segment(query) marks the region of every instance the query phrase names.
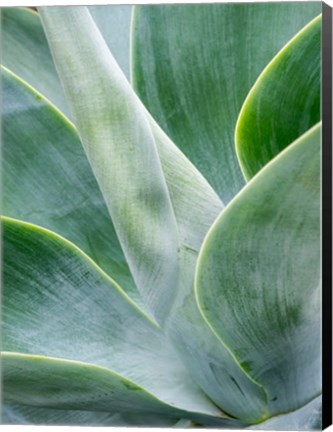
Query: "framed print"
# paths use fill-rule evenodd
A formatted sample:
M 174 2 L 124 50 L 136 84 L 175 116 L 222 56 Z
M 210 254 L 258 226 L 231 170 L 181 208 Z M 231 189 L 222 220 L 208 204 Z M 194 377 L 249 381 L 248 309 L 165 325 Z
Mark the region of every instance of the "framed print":
M 321 430 L 331 424 L 332 390 L 332 288 L 332 9 L 322 2 L 300 2 L 277 2 L 15 7 L 2 7 L 2 276 L 2 425 L 57 425 L 275 430 Z

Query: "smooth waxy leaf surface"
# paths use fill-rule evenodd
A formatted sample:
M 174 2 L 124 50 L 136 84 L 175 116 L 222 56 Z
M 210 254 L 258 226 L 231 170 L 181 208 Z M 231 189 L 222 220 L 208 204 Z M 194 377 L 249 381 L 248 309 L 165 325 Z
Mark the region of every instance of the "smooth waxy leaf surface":
M 234 134 L 237 117 L 245 98 L 261 71 L 273 57 L 298 31 L 321 11 L 321 4 L 313 2 L 302 3 L 290 3 L 183 5 L 153 5 L 135 6 L 132 40 L 132 79 L 134 87 L 142 100 L 159 124 L 182 151 L 188 156 L 226 203 L 242 188 L 244 181 L 237 159 L 234 147 Z
M 133 304 L 113 281 L 94 264 L 91 260 L 72 244 L 51 232 L 30 224 L 3 218 L 4 246 L 3 332 L 2 343 L 3 350 L 28 354 L 34 354 L 89 363 L 109 369 L 142 387 L 164 402 L 181 409 L 219 417 L 221 413 L 205 396 L 192 381 L 170 344 L 159 329 Z M 21 400 L 15 399 L 17 403 L 25 403 Z M 84 407 L 91 410 L 98 408 Z
M 4 404 L 2 407 L 1 423 L 7 425 L 20 425 L 24 424 L 29 425 L 47 425 L 70 426 L 118 426 L 132 426 L 172 427 L 176 421 L 170 417 L 158 415 L 120 413 L 112 414 L 105 412 L 98 412 L 74 410 L 65 410 L 35 407 L 33 406 L 14 404 Z M 191 420 L 183 420 L 189 422 Z
M 204 317 L 249 375 L 264 386 L 268 393 L 270 414 L 283 413 L 300 407 L 319 394 L 321 389 L 320 274 L 320 140 L 321 128 L 319 124 L 302 136 L 271 162 L 239 193 L 219 217 L 207 236 L 200 253 L 196 278 L 197 298 Z
M 178 243 L 176 223 L 167 187 L 152 133 L 146 116 L 126 79 L 115 61 L 90 15 L 86 8 L 55 8 L 41 8 L 40 13 L 55 61 L 84 147 L 112 218 L 118 236 L 135 282 L 144 300 L 158 321 L 163 321 L 173 301 L 178 281 Z
M 14 72 L 51 101 L 70 119 L 71 114 L 59 79 L 57 75 L 48 45 L 38 14 L 30 9 L 26 8 L 2 8 L 2 64 Z M 131 6 L 125 5 L 116 5 L 89 7 L 89 9 L 113 53 L 126 75 L 129 76 L 129 42 Z
M 196 421 L 212 426 L 237 427 L 240 423 L 231 419 L 214 418 L 197 413 L 190 413 L 180 410 L 173 406 L 165 404 L 139 386 L 107 369 L 91 364 L 62 359 L 9 352 L 2 352 L 1 357 L 3 372 L 4 402 L 27 405 L 26 412 L 31 408 L 47 408 L 44 417 L 49 423 L 52 418 L 52 409 L 65 410 L 65 417 L 72 421 L 83 416 L 86 420 L 93 420 L 92 415 L 89 411 L 93 410 L 102 413 L 116 414 L 115 422 L 119 419 L 124 423 L 127 417 L 129 421 L 138 422 L 138 417 L 147 418 L 148 422 L 166 426 L 170 420 L 175 423 L 180 416 L 192 418 Z M 81 410 L 81 415 L 73 416 L 72 410 Z M 82 410 L 89 412 L 84 416 Z M 40 415 L 36 409 L 35 415 Z
M 130 58 L 129 54 L 130 48 L 130 30 L 132 6 L 130 5 L 110 5 L 104 6 L 101 5 L 97 6 L 91 6 L 88 8 L 91 15 L 99 29 L 109 48 L 127 78 L 129 78 L 130 72 L 129 62 Z
M 2 113 L 3 137 L 3 211 L 5 215 L 35 223 L 55 231 L 77 245 L 118 282 L 138 303 L 142 302 L 131 276 L 106 206 L 75 129 L 46 99 L 9 71 L 2 69 L 3 108 Z
M 310 23 L 295 36 L 279 53 L 269 64 L 262 73 L 251 90 L 242 108 L 237 124 L 235 137 L 238 155 L 242 169 L 246 178 L 250 179 L 268 162 L 272 159 L 282 150 L 320 120 L 321 51 L 321 17 L 319 16 Z
M 187 367 L 194 378 L 209 396 L 225 411 L 246 421 L 258 421 L 265 416 L 265 395 L 260 387 L 251 381 L 238 366 L 230 354 L 211 331 L 199 313 L 193 294 L 193 282 L 196 257 L 202 241 L 208 229 L 220 211 L 224 206 L 202 177 L 160 129 L 140 104 L 135 102 L 140 114 L 146 117 L 159 153 L 177 223 L 179 248 L 177 259 L 180 269 L 178 285 L 172 286 L 173 273 L 169 274 L 169 283 L 174 291 L 175 298 L 171 305 L 160 301 L 165 297 L 164 287 L 156 283 L 155 287 L 156 295 L 164 308 L 165 318 L 164 327 L 175 343 Z M 53 53 L 66 86 L 72 86 L 72 76 L 82 76 L 84 80 L 92 76 L 89 69 L 95 61 L 99 71 L 102 75 L 98 83 L 109 83 L 114 92 L 113 99 L 105 94 L 104 84 L 99 87 L 94 86 L 94 91 L 104 96 L 103 104 L 107 104 L 108 122 L 112 120 L 110 103 L 117 98 L 131 102 L 135 99 L 134 93 L 118 79 L 118 71 L 114 62 L 106 63 L 115 71 L 103 72 L 104 62 L 108 57 L 104 45 L 91 21 L 88 27 L 88 18 L 84 8 L 65 11 L 55 9 L 49 14 L 50 9 L 42 11 Z M 87 107 L 83 107 L 80 100 L 70 94 L 69 96 L 81 116 L 89 122 L 95 119 L 95 109 L 89 108 L 88 101 L 95 95 L 85 94 Z M 77 35 L 81 28 L 90 29 L 82 37 L 84 41 L 89 33 L 89 40 L 82 51 L 82 44 L 76 45 Z M 110 196 L 115 193 L 122 197 L 127 196 L 129 184 L 123 183 L 120 190 L 110 191 Z M 116 128 L 111 131 L 109 124 L 105 123 L 107 130 L 113 133 L 115 138 L 121 139 L 124 131 Z M 68 68 L 67 60 L 70 56 L 72 62 L 79 63 L 73 68 Z M 146 242 L 140 231 L 141 247 L 147 248 Z M 71 25 L 61 32 L 62 26 L 69 18 Z M 126 131 L 132 126 L 130 122 L 126 127 Z M 163 218 L 157 222 L 163 225 Z M 131 158 L 131 154 L 127 151 L 127 157 Z M 152 271 L 148 267 L 143 271 Z M 151 228 L 146 219 L 145 224 Z M 119 131 L 118 137 L 114 130 Z M 158 246 L 163 249 L 164 244 Z M 131 211 L 136 212 L 135 207 Z
M 47 42 L 38 14 L 33 10 L 26 8 L 13 8 L 2 8 L 2 64 L 26 81 L 53 102 L 57 107 L 61 107 L 62 112 L 70 118 L 70 114 L 59 79 L 56 74 L 51 54 L 48 47 Z
M 175 211 L 181 238 L 186 252 L 192 254 L 200 248 L 202 239 L 222 207 L 221 203 L 205 181 L 168 138 L 162 132 L 154 122 L 150 119 L 151 124 L 159 151 Z M 239 391 L 237 386 L 224 369 L 219 367 L 221 354 L 216 354 L 210 364 L 214 364 L 213 370 L 208 363 L 207 354 L 201 351 L 194 368 L 200 381 L 216 400 L 224 402 L 227 408 L 231 411 L 235 400 L 240 407 L 242 412 L 251 410 L 251 403 L 248 407 L 249 399 L 245 401 L 241 398 L 239 403 Z M 205 325 L 200 317 L 196 332 L 196 347 L 184 352 L 185 361 L 192 366 L 193 349 L 197 350 L 204 341 L 210 340 L 208 348 L 210 352 L 216 351 L 216 339 L 207 328 L 205 332 L 200 328 Z M 195 303 L 191 300 L 192 310 L 187 313 L 189 317 L 184 314 L 184 319 L 189 320 L 188 335 L 192 337 L 190 312 L 199 315 Z M 191 293 L 193 281 L 193 270 L 188 270 L 189 282 L 186 286 L 186 296 Z M 236 395 L 230 398 L 222 391 L 219 383 L 223 383 L 223 388 L 229 388 L 236 389 Z M 230 357 L 231 369 L 237 369 L 231 374 L 235 376 L 239 371 Z M 59 231 L 58 225 L 45 225 L 51 228 L 55 228 Z M 207 370 L 205 375 L 201 374 L 202 367 Z M 76 242 L 77 238 L 68 237 Z M 53 196 L 48 194 L 46 189 L 46 197 Z M 80 222 L 86 219 L 79 217 Z M 27 219 L 35 223 L 35 219 Z M 195 210 L 195 217 L 191 216 Z M 192 259 L 192 266 L 196 261 Z M 45 173 L 44 169 L 39 175 Z M 60 233 L 68 235 L 61 230 Z M 182 307 L 181 301 L 178 307 Z M 35 209 L 38 205 L 33 204 Z M 44 186 L 48 183 L 43 182 Z
M 149 413 L 172 414 L 173 409 L 161 403 L 155 398 L 140 387 L 107 369 L 94 365 L 54 358 L 3 352 L 1 356 L 2 361 L 4 394 L 5 401 L 27 404 L 32 406 L 76 410 L 91 410 L 115 412 L 120 412 Z
M 203 319 L 198 309 L 194 296 L 194 275 L 197 256 L 203 239 L 209 228 L 223 207 L 217 197 L 198 172 L 186 159 L 149 116 L 165 175 L 177 221 L 180 244 L 180 280 L 176 299 L 170 311 L 165 326 L 167 332 L 172 339 L 188 369 L 197 382 L 215 403 L 219 405 L 225 412 L 249 422 L 256 421 L 266 415 L 266 397 L 262 389 L 253 383 L 238 366 L 230 354 L 210 330 Z
M 277 416 L 267 421 L 248 428 L 246 429 L 257 430 L 284 430 L 288 431 L 293 430 L 322 430 L 321 420 L 322 422 L 322 398 L 323 397 L 319 396 L 309 403 L 303 407 L 293 412 L 286 414 Z

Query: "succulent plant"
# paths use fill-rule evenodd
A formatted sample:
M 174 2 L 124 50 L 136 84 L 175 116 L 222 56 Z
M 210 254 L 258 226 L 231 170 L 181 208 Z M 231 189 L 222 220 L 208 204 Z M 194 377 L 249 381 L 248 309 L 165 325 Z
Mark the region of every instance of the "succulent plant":
M 2 341 L 3 395 L 3 423 L 173 426 L 177 427 L 204 426 L 263 429 L 309 429 L 321 427 L 320 138 L 321 3 L 297 3 L 174 5 L 99 7 L 47 7 L 34 11 L 16 8 L 3 9 L 3 211 L 4 276 Z M 127 45 L 131 40 L 130 63 Z

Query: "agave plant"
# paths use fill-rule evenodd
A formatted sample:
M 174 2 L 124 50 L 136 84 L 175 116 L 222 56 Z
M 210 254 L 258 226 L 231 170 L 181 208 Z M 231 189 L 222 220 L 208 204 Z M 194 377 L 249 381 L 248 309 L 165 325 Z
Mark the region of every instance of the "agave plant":
M 321 362 L 320 309 L 320 133 L 321 3 L 298 3 L 174 5 L 101 7 L 45 7 L 36 12 L 20 8 L 3 9 L 3 154 L 4 212 L 3 223 L 4 266 L 2 361 L 4 392 L 3 423 L 172 426 L 216 426 L 228 428 L 305 429 L 320 427 Z M 127 44 L 131 39 L 130 67 Z

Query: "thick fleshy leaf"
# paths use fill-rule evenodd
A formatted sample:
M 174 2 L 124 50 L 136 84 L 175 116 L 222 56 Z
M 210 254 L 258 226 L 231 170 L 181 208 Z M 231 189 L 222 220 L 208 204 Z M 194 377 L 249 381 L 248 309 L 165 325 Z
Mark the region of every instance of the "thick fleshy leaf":
M 112 218 L 118 236 L 135 282 L 146 304 L 158 321 L 163 322 L 173 301 L 178 282 L 178 238 L 175 218 L 161 165 L 149 123 L 140 103 L 110 52 L 95 24 L 86 8 L 49 7 L 40 9 L 42 20 L 56 65 L 68 99 L 80 137 Z
M 251 90 L 242 108 L 236 127 L 236 144 L 239 160 L 246 179 L 250 179 L 268 162 L 272 159 L 282 150 L 310 128 L 320 121 L 321 55 L 321 16 L 319 16 L 298 33 L 278 54 L 269 64 L 262 73 Z
M 35 425 L 80 426 L 134 426 L 167 427 L 171 427 L 175 424 L 175 420 L 166 416 L 157 415 L 121 413 L 111 414 L 107 412 L 98 412 L 74 410 L 65 410 L 35 407 L 34 406 L 14 404 L 4 404 L 2 407 L 1 424 L 10 425 Z M 185 422 L 190 422 L 190 420 L 182 420 Z
M 139 304 L 143 303 L 133 281 L 103 198 L 75 129 L 46 99 L 8 70 L 2 69 L 2 82 L 3 106 L 2 110 L 3 142 L 3 214 L 43 226 L 56 232 L 73 242 L 84 251 L 122 286 Z
M 14 72 L 51 101 L 69 118 L 72 117 L 66 101 L 63 90 L 56 72 L 43 29 L 38 14 L 30 9 L 26 8 L 2 8 L 2 64 Z M 126 75 L 129 76 L 129 41 L 131 10 L 131 6 L 125 5 L 89 7 L 95 20 L 113 53 Z
M 276 431 L 285 430 L 287 431 L 322 430 L 322 397 L 319 396 L 301 408 L 293 412 L 277 416 L 262 423 L 248 428 L 246 429 L 255 430 L 272 430 Z
M 134 87 L 148 109 L 163 129 L 204 175 L 226 204 L 243 186 L 244 180 L 238 163 L 234 146 L 234 132 L 237 118 L 244 100 L 259 74 L 276 53 L 309 21 L 321 12 L 321 4 L 315 2 L 291 3 L 261 3 L 193 5 L 152 5 L 135 6 L 134 11 L 132 42 L 132 79 Z
M 91 364 L 64 359 L 8 352 L 1 352 L 1 359 L 2 366 L 3 398 L 5 403 L 23 405 L 29 403 L 29 407 L 44 408 L 50 413 L 50 409 L 58 409 L 66 411 L 80 410 L 82 418 L 82 411 L 88 411 L 84 418 L 89 421 L 89 412 L 93 410 L 103 413 L 116 414 L 115 419 L 121 414 L 120 419 L 134 422 L 131 426 L 135 425 L 141 415 L 141 423 L 145 417 L 158 424 L 157 420 L 159 417 L 159 423 L 167 424 L 168 420 L 174 423 L 183 416 L 209 426 L 232 427 L 239 427 L 243 424 L 232 419 L 220 418 L 218 410 L 216 410 L 217 418 L 197 413 L 190 413 L 179 409 L 171 404 L 165 404 L 141 387 L 108 369 Z M 73 412 L 69 417 L 73 417 Z
M 3 376 L 3 396 L 5 401 L 40 407 L 66 409 L 72 410 L 105 411 L 112 413 L 122 412 L 143 413 L 152 413 L 174 415 L 178 411 L 162 403 L 140 387 L 109 370 L 95 365 L 55 358 L 14 353 L 2 352 L 1 357 Z
M 210 398 L 228 413 L 245 421 L 258 421 L 266 417 L 266 399 L 262 389 L 250 380 L 236 363 L 233 358 L 212 332 L 199 313 L 193 293 L 194 272 L 197 254 L 205 234 L 223 206 L 207 183 L 161 130 L 135 98 L 134 93 L 119 79 L 117 66 L 108 61 L 109 57 L 106 52 L 102 41 L 91 21 L 87 28 L 88 18 L 85 9 L 74 9 L 68 15 L 68 10 L 54 9 L 51 18 L 50 9 L 42 11 L 42 16 L 47 15 L 46 25 L 56 62 L 66 85 L 70 87 L 72 76 L 85 80 L 90 79 L 94 82 L 94 91 L 103 94 L 106 113 L 109 117 L 105 120 L 108 132 L 113 133 L 119 126 L 111 131 L 110 127 L 110 100 L 115 101 L 116 97 L 133 102 L 140 112 L 140 119 L 144 115 L 148 120 L 161 160 L 177 222 L 179 247 L 178 253 L 180 270 L 178 285 L 172 286 L 175 297 L 169 305 L 162 301 L 166 294 L 157 283 L 155 287 L 156 295 L 166 312 L 164 326 L 180 352 L 183 360 L 193 376 Z M 82 110 L 81 103 L 88 107 L 90 98 L 96 96 L 87 93 L 78 101 L 75 95 L 69 95 L 78 110 L 87 123 L 95 119 L 95 108 Z M 100 87 L 95 87 L 96 76 L 90 73 L 91 64 L 95 64 L 102 77 L 99 81 Z M 114 90 L 115 96 L 109 100 L 103 89 L 107 82 Z M 79 64 L 75 68 L 76 74 L 68 66 L 68 57 Z M 120 196 L 126 196 L 128 186 L 124 182 L 122 192 L 116 191 Z M 104 76 L 105 62 L 113 71 Z M 142 248 L 148 248 L 142 235 L 141 236 Z M 71 23 L 64 31 L 62 27 L 69 19 Z M 131 118 L 133 125 L 137 124 L 135 119 Z M 84 40 L 85 50 L 81 49 Z M 131 122 L 125 128 L 131 128 Z M 81 42 L 77 44 L 78 35 Z M 83 35 L 81 28 L 86 29 Z M 158 223 L 163 224 L 162 218 Z
M 39 227 L 3 217 L 4 251 L 2 350 L 6 351 L 60 358 L 93 364 L 100 367 L 109 369 L 142 387 L 164 402 L 180 409 L 220 417 L 221 413 L 194 384 L 185 368 L 180 362 L 175 351 L 156 325 L 148 319 L 106 274 L 91 260 L 72 244 L 55 234 Z M 18 404 L 25 400 L 16 400 Z M 98 409 L 90 406 L 90 410 Z
M 163 133 L 154 122 L 150 119 L 156 141 L 159 151 L 178 222 L 178 227 L 185 251 L 190 254 L 199 250 L 202 239 L 222 207 L 222 205 L 205 181 L 168 138 Z M 204 386 L 220 403 L 224 401 L 226 405 L 232 412 L 233 399 L 239 400 L 238 387 L 226 372 L 217 365 L 221 363 L 221 354 L 215 354 L 214 361 L 208 362 L 207 353 L 200 353 L 195 368 L 198 378 Z M 209 353 L 216 351 L 217 341 L 208 328 L 204 332 L 199 328 L 206 325 L 201 321 L 197 328 L 196 344 L 200 347 L 201 341 L 209 342 Z M 192 360 L 194 348 L 184 353 L 185 360 L 190 366 L 194 365 Z M 186 286 L 186 296 L 192 291 L 193 272 L 189 271 L 190 284 Z M 246 411 L 252 411 L 251 404 L 247 407 L 248 402 L 240 398 L 239 406 L 244 406 Z M 238 390 L 234 396 L 229 398 L 227 393 L 230 387 Z M 192 300 L 192 311 L 198 316 L 196 305 Z M 45 225 L 59 231 L 58 224 L 52 225 Z M 79 222 L 92 219 L 79 217 Z M 46 192 L 45 198 L 49 198 L 53 195 Z M 33 210 L 39 207 L 32 201 Z M 206 369 L 206 374 L 201 374 L 202 368 Z M 44 170 L 35 177 L 43 176 Z M 233 378 L 237 374 L 237 370 L 232 373 Z M 76 242 L 78 238 L 68 237 Z M 231 358 L 232 370 L 235 366 Z M 221 383 L 226 392 L 221 390 Z M 60 234 L 68 234 L 60 230 Z M 189 315 L 189 321 L 194 320 Z M 213 369 L 209 364 L 215 364 Z M 27 218 L 33 222 L 37 220 Z M 23 217 L 28 217 L 26 212 Z M 80 246 L 85 246 L 81 241 Z M 92 192 L 90 196 L 96 196 Z M 103 252 L 103 248 L 98 250 Z
M 170 311 L 165 326 L 166 331 L 170 336 L 188 369 L 197 382 L 215 403 L 219 405 L 224 411 L 247 422 L 258 421 L 266 416 L 266 396 L 262 389 L 256 385 L 244 374 L 228 351 L 219 341 L 207 326 L 200 313 L 194 295 L 194 275 L 198 252 L 205 235 L 222 208 L 222 204 L 198 172 L 186 159 L 149 116 L 161 160 L 177 221 L 180 244 L 180 280 L 176 299 Z
M 49 50 L 44 32 L 40 22 L 40 18 L 36 12 L 27 8 L 12 8 L 2 8 L 2 64 L 19 76 L 54 103 L 57 107 L 61 107 L 62 112 L 70 118 L 70 113 L 68 107 L 59 79 L 56 74 L 51 54 Z
M 195 168 L 191 165 L 150 117 L 153 132 L 161 159 L 177 220 L 180 243 L 180 282 L 176 299 L 169 314 L 165 327 L 188 369 L 197 382 L 215 403 L 222 407 L 224 411 L 247 422 L 258 421 L 266 416 L 266 396 L 263 390 L 251 381 L 243 372 L 227 349 L 220 342 L 210 330 L 200 314 L 194 295 L 194 274 L 198 252 L 205 235 L 222 208 L 222 205 Z
M 262 420 L 266 415 L 266 396 L 262 389 L 247 377 L 224 346 L 220 343 L 202 318 L 195 301 L 193 289 L 195 265 L 198 251 L 205 234 L 223 206 L 215 194 L 199 174 L 159 128 L 138 101 L 136 107 L 141 110 L 140 116 L 144 115 L 148 120 L 161 160 L 177 222 L 179 247 L 178 254 L 180 269 L 178 286 L 168 293 L 171 308 L 162 303 L 166 311 L 165 318 L 165 328 L 175 344 L 191 374 L 211 399 L 226 412 L 247 422 Z M 66 57 L 63 53 L 68 42 L 72 61 L 74 55 L 85 60 L 78 63 L 82 66 L 92 64 L 86 58 L 94 58 L 97 63 L 102 41 L 90 26 L 88 50 L 81 50 L 82 46 L 76 42 L 80 28 L 86 28 L 86 17 L 83 24 L 81 19 L 85 11 L 76 9 L 64 19 L 65 12 L 60 10 L 61 24 L 58 28 L 56 19 L 50 23 L 50 17 L 46 28 L 52 27 L 52 36 L 50 42 L 56 52 L 56 62 L 61 64 L 60 70 L 67 84 L 71 82 L 67 75 L 73 71 L 67 68 Z M 117 67 L 114 63 L 111 68 L 116 70 L 103 79 L 112 80 L 113 92 L 124 100 L 135 100 L 134 93 L 127 87 L 117 81 L 118 77 Z M 56 35 L 70 15 L 73 35 L 69 35 L 65 43 L 63 31 L 59 40 Z M 81 88 L 81 74 L 84 82 L 92 76 L 88 70 L 81 69 L 77 76 L 78 84 Z M 73 14 L 80 25 L 76 32 L 73 26 Z M 136 121 L 132 118 L 125 128 L 136 127 Z M 156 285 L 156 295 L 160 298 L 161 287 Z M 142 152 L 136 157 L 147 158 L 146 154 Z M 85 93 L 86 104 L 92 96 Z M 143 249 L 147 248 L 145 241 L 141 238 Z M 83 100 L 75 101 L 78 109 Z M 107 58 L 103 47 L 103 58 Z M 88 114 L 84 110 L 82 119 Z M 94 119 L 94 111 L 89 114 Z M 83 58 L 83 51 L 88 57 Z M 107 97 L 105 103 L 110 104 Z M 96 36 L 96 43 L 92 42 Z
M 292 144 L 261 170 L 224 210 L 207 235 L 199 256 L 196 278 L 197 298 L 204 317 L 235 357 L 241 366 L 255 381 L 264 385 L 269 397 L 269 411 L 271 415 L 295 410 L 317 396 L 321 389 L 321 325 L 320 238 L 320 145 L 321 125 L 318 124 Z

